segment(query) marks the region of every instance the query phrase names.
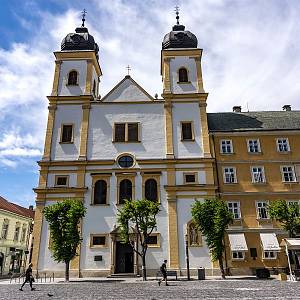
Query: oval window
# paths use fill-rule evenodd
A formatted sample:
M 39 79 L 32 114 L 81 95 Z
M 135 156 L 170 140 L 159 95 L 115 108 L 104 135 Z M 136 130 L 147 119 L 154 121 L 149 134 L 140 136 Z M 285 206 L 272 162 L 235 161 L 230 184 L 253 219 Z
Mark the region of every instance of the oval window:
M 120 167 L 124 168 L 128 168 L 132 167 L 134 163 L 134 159 L 132 157 L 128 155 L 123 155 L 125 156 L 121 156 L 118 160 L 118 163 Z

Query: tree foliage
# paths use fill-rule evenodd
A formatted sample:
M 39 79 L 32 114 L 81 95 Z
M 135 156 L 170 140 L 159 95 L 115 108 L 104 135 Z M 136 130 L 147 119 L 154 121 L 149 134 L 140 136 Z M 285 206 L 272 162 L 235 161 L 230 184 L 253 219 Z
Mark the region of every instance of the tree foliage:
M 143 280 L 146 280 L 146 266 L 145 259 L 148 246 L 147 242 L 151 234 L 156 227 L 157 223 L 156 221 L 156 217 L 159 211 L 159 203 L 144 199 L 134 201 L 130 200 L 126 200 L 122 208 L 118 210 L 117 222 L 119 227 L 121 239 L 123 243 L 130 243 L 136 253 L 142 258 L 143 272 Z M 134 241 L 137 237 L 141 249 L 134 247 Z M 135 231 L 136 235 L 131 231 Z
M 299 203 L 292 203 L 288 204 L 285 200 L 275 200 L 277 201 L 272 201 L 268 208 L 269 214 L 271 218 L 281 223 L 283 228 L 289 233 L 289 237 L 295 237 L 297 233 L 298 235 L 300 232 L 300 214 Z
M 223 253 L 225 249 L 224 240 L 225 233 L 228 226 L 233 220 L 233 215 L 228 209 L 226 203 L 220 199 L 216 198 L 210 198 L 212 199 L 207 199 L 203 202 L 197 201 L 193 204 L 192 209 L 192 214 L 193 220 L 200 230 L 205 237 L 206 238 L 206 242 L 210 250 L 211 256 L 213 261 L 219 261 L 220 268 L 223 278 L 225 278 L 225 274 L 223 266 Z
M 64 262 L 66 265 L 66 280 L 69 281 L 69 264 L 72 259 L 77 255 L 77 250 L 78 246 L 81 242 L 80 232 L 78 227 L 80 220 L 84 217 L 85 213 L 85 209 L 84 205 L 82 201 L 78 199 L 66 199 L 44 208 L 43 212 L 45 217 L 49 224 L 51 237 L 51 245 L 50 247 L 54 260 L 58 262 Z

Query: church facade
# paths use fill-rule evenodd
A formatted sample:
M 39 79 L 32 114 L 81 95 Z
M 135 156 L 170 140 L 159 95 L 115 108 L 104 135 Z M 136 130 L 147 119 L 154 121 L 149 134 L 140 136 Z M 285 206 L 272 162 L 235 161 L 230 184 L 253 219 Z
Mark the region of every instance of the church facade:
M 32 259 L 36 270 L 43 271 L 52 270 L 64 272 L 64 265 L 53 262 L 49 248 L 50 236 L 48 225 L 42 215 L 42 208 L 67 197 L 82 198 L 88 211 L 81 224 L 82 242 L 78 256 L 71 262 L 71 272 L 82 276 L 103 275 L 118 273 L 139 273 L 140 264 L 130 245 L 121 244 L 116 221 L 117 210 L 122 206 L 124 199 L 139 199 L 146 198 L 160 203 L 160 211 L 157 218 L 157 228 L 152 236 L 147 255 L 148 274 L 155 274 L 163 260 L 168 259 L 170 269 L 185 270 L 185 240 L 190 244 L 190 265 L 193 270 L 200 266 L 212 269 L 208 250 L 200 234 L 191 223 L 191 205 L 196 199 L 200 200 L 208 196 L 214 196 L 215 190 L 213 171 L 213 160 L 211 156 L 206 113 L 206 103 L 207 95 L 203 88 L 201 65 L 202 50 L 197 47 L 197 38 L 178 23 L 164 39 L 161 57 L 161 73 L 163 81 L 163 93 L 161 99 L 153 98 L 127 74 L 105 97 L 99 98 L 100 89 L 99 84 L 102 75 L 97 45 L 85 26 L 77 28 L 75 33 L 67 35 L 61 46 L 61 51 L 55 52 L 56 63 L 52 93 L 49 97 L 49 111 L 44 154 L 43 158 L 39 163 L 41 169 L 39 185 L 35 190 L 37 194 L 35 226 L 35 251 Z
M 191 274 L 195 273 L 197 268 L 205 266 L 207 275 L 218 273 L 218 266 L 211 262 L 210 255 L 204 239 L 192 223 L 191 206 L 194 201 L 217 196 L 223 199 L 234 216 L 234 223 L 229 226 L 225 241 L 225 268 L 235 274 L 252 274 L 257 268 L 284 269 L 287 265 L 287 258 L 280 242 L 287 235 L 278 224 L 269 218 L 267 208 L 269 202 L 278 199 L 299 203 L 300 188 L 297 176 L 300 172 L 300 154 L 292 149 L 299 147 L 300 113 L 286 106 L 284 112 L 253 112 L 243 113 L 238 106 L 230 113 L 206 114 L 206 102 L 208 95 L 204 90 L 201 66 L 202 50 L 198 46 L 196 36 L 179 24 L 177 18 L 177 23 L 163 39 L 161 55 L 161 73 L 163 84 L 162 98 L 152 97 L 128 74 L 106 95 L 101 97 L 100 79 L 102 74 L 98 46 L 84 25 L 78 28 L 63 39 L 60 51 L 55 52 L 55 68 L 52 93 L 49 97 L 49 111 L 43 159 L 39 161 L 40 171 L 39 186 L 34 189 L 37 195 L 34 229 L 33 267 L 36 271 L 63 274 L 65 265 L 56 263 L 51 256 L 49 227 L 42 214 L 43 208 L 65 198 L 81 198 L 88 212 L 81 222 L 82 242 L 77 256 L 71 263 L 71 276 L 105 276 L 113 274 L 141 274 L 141 262 L 134 253 L 132 247 L 121 243 L 116 217 L 125 199 L 146 199 L 160 202 L 160 211 L 157 217 L 157 227 L 150 240 L 146 263 L 149 275 L 155 275 L 164 258 L 168 260 L 168 269 L 177 270 L 181 274 L 186 274 L 186 245 L 188 246 Z M 294 263 L 299 265 L 299 259 L 295 258 Z

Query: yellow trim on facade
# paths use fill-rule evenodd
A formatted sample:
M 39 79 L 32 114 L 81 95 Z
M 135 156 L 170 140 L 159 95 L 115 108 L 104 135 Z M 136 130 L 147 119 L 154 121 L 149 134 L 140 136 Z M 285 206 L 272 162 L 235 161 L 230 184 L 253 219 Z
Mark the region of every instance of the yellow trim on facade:
M 170 102 L 166 102 L 165 106 L 164 104 L 165 122 L 166 142 L 166 157 L 169 159 L 174 159 L 174 154 L 173 135 L 173 126 L 172 109 L 172 105 Z M 162 162 L 163 161 L 159 162 L 162 163 Z
M 206 104 L 202 105 L 201 103 L 199 106 L 200 112 L 200 116 L 201 128 L 203 147 L 204 153 L 204 157 L 209 158 L 211 157 L 210 141 L 209 138 L 208 125 L 206 109 Z
M 58 88 L 59 84 L 60 72 L 62 61 L 60 61 L 56 60 L 55 63 L 55 70 L 54 75 L 53 86 L 51 95 L 53 96 L 57 96 L 58 94 Z
M 88 59 L 90 60 L 87 60 L 87 64 L 86 79 L 85 91 L 85 95 L 92 95 L 92 88 L 93 82 L 92 84 L 93 67 L 92 60 Z
M 90 242 L 89 244 L 90 248 L 94 249 L 97 248 L 108 248 L 108 244 L 109 234 L 107 233 L 103 233 L 99 234 L 97 233 L 92 233 L 94 234 L 90 234 Z M 103 245 L 93 245 L 93 237 L 105 237 L 105 244 Z
M 87 154 L 87 146 L 88 136 L 89 122 L 90 108 L 91 108 L 90 104 L 86 104 L 82 105 L 82 118 L 80 136 L 80 145 L 79 160 L 86 160 Z

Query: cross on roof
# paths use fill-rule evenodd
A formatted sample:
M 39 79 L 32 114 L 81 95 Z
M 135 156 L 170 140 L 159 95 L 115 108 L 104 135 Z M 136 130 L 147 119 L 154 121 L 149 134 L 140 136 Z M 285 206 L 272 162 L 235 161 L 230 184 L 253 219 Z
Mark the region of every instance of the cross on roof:
M 128 74 L 126 75 L 131 75 L 129 74 L 131 70 L 131 69 L 129 65 L 126 67 L 127 71 Z
M 82 13 L 81 11 L 82 17 L 82 27 L 84 27 L 85 17 L 87 13 L 86 9 L 83 9 Z
M 180 10 L 178 5 L 175 6 L 175 11 L 176 15 L 177 25 L 179 25 L 179 10 Z

